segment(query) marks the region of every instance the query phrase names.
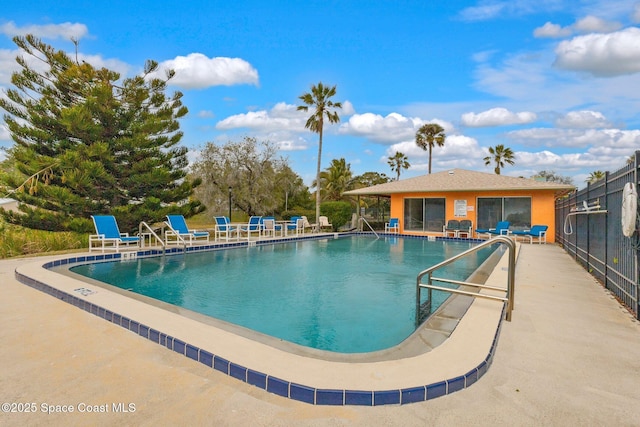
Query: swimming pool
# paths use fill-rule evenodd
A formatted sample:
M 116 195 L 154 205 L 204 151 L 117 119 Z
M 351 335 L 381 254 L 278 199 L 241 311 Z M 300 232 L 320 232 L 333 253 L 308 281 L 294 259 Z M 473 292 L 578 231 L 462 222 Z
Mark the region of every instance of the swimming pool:
M 415 331 L 415 277 L 421 270 L 468 249 L 472 243 L 457 241 L 433 241 L 398 237 L 374 238 L 353 236 L 336 239 L 330 238 L 312 241 L 303 241 L 140 259 L 129 262 L 118 261 L 88 264 L 72 267 L 73 272 L 131 291 L 303 346 L 340 353 L 361 353 L 381 350 L 397 345 Z M 456 262 L 442 272 L 445 277 L 465 280 L 490 253 L 486 251 Z M 437 293 L 434 302 L 437 307 L 448 295 Z

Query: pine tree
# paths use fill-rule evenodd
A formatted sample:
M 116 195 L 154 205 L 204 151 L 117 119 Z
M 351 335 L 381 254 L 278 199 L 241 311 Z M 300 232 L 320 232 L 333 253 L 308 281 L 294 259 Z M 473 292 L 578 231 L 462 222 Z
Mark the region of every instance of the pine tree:
M 200 202 L 189 198 L 200 181 L 187 179 L 187 149 L 178 145 L 182 137 L 177 120 L 187 114 L 187 108 L 182 105 L 180 91 L 170 97 L 165 94 L 168 80 L 173 77 L 173 71 L 167 72 L 166 79 L 150 78 L 149 74 L 157 70 L 157 62 L 147 61 L 143 74 L 121 81 L 118 73 L 105 68 L 98 69 L 83 61 L 79 62 L 43 43 L 36 36 L 15 37 L 14 41 L 24 54 L 15 58 L 22 70 L 12 73 L 12 85 L 5 98 L 0 98 L 0 107 L 6 111 L 4 118 L 15 144 L 8 152 L 8 158 L 14 166 L 13 171 L 2 175 L 3 184 L 12 189 L 10 196 L 20 202 L 20 213 L 0 212 L 8 222 L 38 229 L 88 231 L 93 229 L 90 218 L 92 214 L 114 214 L 122 231 L 133 232 L 140 222 L 154 223 L 162 220 L 167 213 L 179 213 L 190 216 L 205 209 Z

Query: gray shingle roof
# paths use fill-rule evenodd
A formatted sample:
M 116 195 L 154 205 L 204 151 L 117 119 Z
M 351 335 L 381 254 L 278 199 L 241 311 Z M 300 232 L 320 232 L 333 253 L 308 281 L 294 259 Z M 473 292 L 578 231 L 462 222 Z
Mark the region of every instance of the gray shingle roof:
M 380 195 L 421 192 L 444 192 L 510 190 L 554 190 L 558 192 L 565 192 L 575 189 L 573 185 L 562 184 L 553 182 L 542 182 L 527 178 L 520 178 L 461 169 L 450 170 L 387 183 L 345 192 L 344 195 Z

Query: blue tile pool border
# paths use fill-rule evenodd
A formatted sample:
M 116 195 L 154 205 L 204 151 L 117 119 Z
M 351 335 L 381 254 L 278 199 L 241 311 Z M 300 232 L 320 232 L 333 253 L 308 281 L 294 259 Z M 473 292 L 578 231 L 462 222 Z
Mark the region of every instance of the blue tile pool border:
M 425 401 L 456 392 L 469 387 L 478 381 L 487 371 L 494 357 L 507 305 L 503 305 L 502 314 L 488 354 L 480 364 L 465 374 L 443 380 L 435 383 L 398 389 L 375 390 L 323 389 L 292 382 L 234 363 L 198 347 L 121 315 L 22 274 L 16 270 L 15 277 L 21 283 L 43 292 L 130 331 L 142 337 L 167 348 L 217 371 L 274 394 L 290 399 L 315 405 L 357 405 L 361 406 L 400 405 Z M 49 269 L 70 264 L 101 262 L 123 259 L 123 253 L 99 253 L 54 260 L 43 264 L 42 268 Z M 179 248 L 166 249 L 165 254 L 213 250 L 249 246 L 249 242 L 245 241 Z M 332 238 L 332 235 L 316 235 L 254 242 L 258 245 L 281 243 L 296 240 L 310 240 Z M 141 249 L 133 253 L 138 257 L 148 257 L 162 255 L 164 251 L 156 249 Z M 412 236 L 384 233 L 377 233 L 386 237 L 418 238 L 427 239 L 422 236 Z M 360 232 L 341 233 L 341 236 L 354 235 L 370 235 L 374 233 Z M 475 240 L 454 238 L 436 238 L 440 240 Z

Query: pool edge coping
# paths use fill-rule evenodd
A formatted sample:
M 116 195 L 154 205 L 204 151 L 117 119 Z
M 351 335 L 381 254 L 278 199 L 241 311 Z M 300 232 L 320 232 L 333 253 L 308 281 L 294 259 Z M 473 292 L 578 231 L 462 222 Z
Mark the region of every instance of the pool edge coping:
M 461 390 L 470 386 L 485 374 L 492 362 L 496 349 L 506 306 L 502 304 L 497 326 L 488 353 L 483 360 L 477 360 L 475 366 L 470 369 L 462 369 L 458 375 L 445 377 L 441 380 L 422 385 L 399 388 L 364 390 L 359 389 L 316 387 L 285 379 L 262 372 L 227 359 L 189 341 L 156 329 L 128 316 L 123 315 L 81 298 L 83 295 L 76 296 L 28 275 L 23 269 L 38 267 L 48 272 L 49 268 L 69 263 L 121 259 L 123 253 L 102 253 L 95 255 L 91 253 L 73 256 L 68 254 L 44 263 L 38 261 L 16 268 L 15 275 L 19 282 L 48 294 L 117 325 L 213 369 L 274 394 L 314 405 L 353 405 L 376 406 L 390 404 L 405 404 L 429 400 Z M 152 250 L 138 250 L 139 256 L 152 255 Z M 247 242 L 226 244 L 223 246 L 247 246 Z M 499 270 L 499 263 L 489 279 Z

